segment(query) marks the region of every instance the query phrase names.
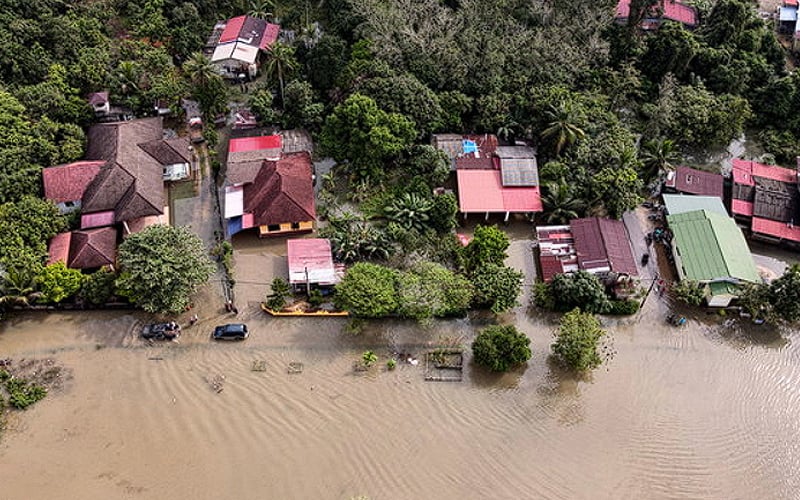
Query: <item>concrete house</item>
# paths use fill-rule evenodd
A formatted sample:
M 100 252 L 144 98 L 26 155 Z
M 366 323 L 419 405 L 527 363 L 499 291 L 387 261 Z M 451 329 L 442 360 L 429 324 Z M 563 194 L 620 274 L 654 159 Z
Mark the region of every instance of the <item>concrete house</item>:
M 260 63 L 259 59 L 262 52 L 267 51 L 277 40 L 280 30 L 280 26 L 251 16 L 238 16 L 216 24 L 206 44 L 204 52 L 218 68 L 223 78 L 236 79 L 243 77 L 254 78 L 257 74 Z

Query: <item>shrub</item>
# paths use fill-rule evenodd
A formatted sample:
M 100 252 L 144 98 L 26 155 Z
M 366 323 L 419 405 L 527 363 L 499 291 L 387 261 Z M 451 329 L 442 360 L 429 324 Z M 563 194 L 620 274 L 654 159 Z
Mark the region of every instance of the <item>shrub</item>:
M 607 314 L 614 315 L 631 315 L 636 313 L 639 309 L 639 302 L 635 300 L 628 299 L 626 300 L 615 300 L 610 302 L 610 307 Z
M 80 293 L 81 298 L 87 302 L 94 305 L 99 305 L 106 304 L 115 293 L 115 284 L 116 274 L 105 267 L 88 276 L 84 283 Z
M 472 282 L 475 288 L 475 297 L 474 304 L 479 307 L 487 307 L 497 314 L 507 311 L 517 305 L 517 299 L 520 293 L 524 274 L 511 267 L 490 263 L 479 268 L 472 274 Z
M 494 325 L 486 328 L 478 335 L 472 345 L 473 356 L 477 363 L 487 367 L 494 371 L 506 371 L 525 362 L 531 358 L 530 340 L 527 336 L 520 332 L 512 325 Z
M 24 409 L 42 399 L 46 396 L 47 392 L 45 388 L 18 378 L 12 377 L 6 380 L 5 384 L 6 390 L 9 395 L 9 402 L 12 407 L 19 409 Z
M 290 286 L 288 282 L 280 277 L 277 277 L 272 280 L 270 287 L 272 292 L 266 296 L 265 306 L 274 311 L 280 311 L 285 306 L 286 298 L 290 296 Z

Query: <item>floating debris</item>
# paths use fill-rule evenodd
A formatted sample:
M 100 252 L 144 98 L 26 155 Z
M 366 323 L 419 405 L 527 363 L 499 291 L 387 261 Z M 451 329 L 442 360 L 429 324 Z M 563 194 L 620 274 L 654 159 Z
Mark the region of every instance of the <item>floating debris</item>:
M 261 372 L 265 372 L 266 370 L 267 364 L 265 360 L 253 360 L 251 368 L 251 371 Z
M 290 374 L 299 374 L 303 372 L 304 367 L 303 363 L 299 362 L 290 362 L 288 365 L 287 372 Z
M 207 377 L 206 380 L 210 387 L 217 393 L 220 393 L 224 390 L 223 386 L 225 379 L 225 375 L 219 374 L 212 377 Z

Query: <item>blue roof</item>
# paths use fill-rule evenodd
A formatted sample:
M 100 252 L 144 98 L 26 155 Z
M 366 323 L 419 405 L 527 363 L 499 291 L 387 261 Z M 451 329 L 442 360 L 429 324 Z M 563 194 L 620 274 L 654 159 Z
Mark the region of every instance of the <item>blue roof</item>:
M 464 155 L 465 154 L 473 153 L 477 153 L 478 152 L 478 148 L 476 142 L 471 140 L 462 140 L 462 146 Z

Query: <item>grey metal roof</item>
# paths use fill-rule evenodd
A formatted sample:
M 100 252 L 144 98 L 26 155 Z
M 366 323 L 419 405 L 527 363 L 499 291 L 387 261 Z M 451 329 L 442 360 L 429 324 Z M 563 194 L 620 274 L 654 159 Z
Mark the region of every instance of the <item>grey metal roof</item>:
M 500 165 L 502 176 L 502 186 L 539 186 L 538 170 L 535 158 L 500 158 Z

